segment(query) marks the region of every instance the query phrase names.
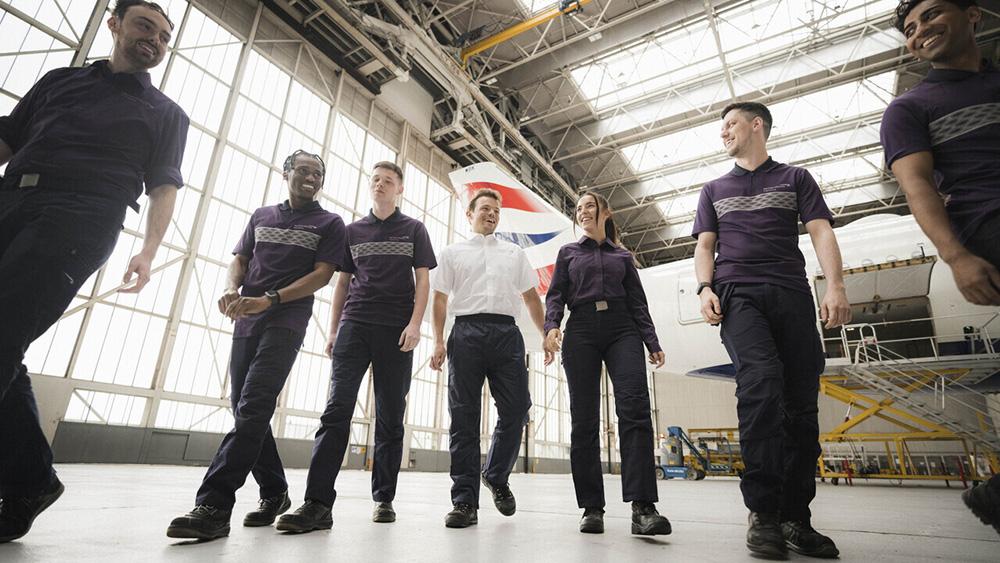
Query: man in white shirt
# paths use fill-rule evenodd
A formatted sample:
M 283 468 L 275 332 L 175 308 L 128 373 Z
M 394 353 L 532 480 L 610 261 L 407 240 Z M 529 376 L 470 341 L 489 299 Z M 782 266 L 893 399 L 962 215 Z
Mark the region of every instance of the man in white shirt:
M 445 526 L 453 528 L 464 528 L 478 523 L 479 479 L 491 491 L 496 508 L 507 517 L 514 514 L 517 505 L 508 485 L 508 477 L 517 459 L 523 431 L 531 404 L 523 338 L 515 322 L 523 301 L 539 333 L 543 334 L 544 312 L 541 300 L 535 289 L 538 279 L 523 250 L 515 244 L 497 239 L 494 234 L 501 211 L 501 195 L 495 190 L 481 189 L 471 198 L 466 214 L 474 233 L 471 239 L 448 246 L 440 253 L 438 267 L 431 277 L 435 347 L 431 362 L 432 369 L 440 370 L 447 354 L 449 373 L 450 444 L 453 510 L 446 515 Z M 498 418 L 490 449 L 480 478 L 480 433 L 481 397 L 484 378 L 488 378 L 491 392 L 496 403 Z M 450 293 L 455 321 L 446 349 L 443 335 Z M 546 365 L 553 359 L 551 353 L 546 353 Z

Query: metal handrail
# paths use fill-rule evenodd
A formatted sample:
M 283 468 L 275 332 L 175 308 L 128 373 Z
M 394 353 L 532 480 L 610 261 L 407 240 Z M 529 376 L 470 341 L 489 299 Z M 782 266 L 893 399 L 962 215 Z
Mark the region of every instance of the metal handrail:
M 987 355 L 997 354 L 987 328 L 992 323 L 1000 317 L 1000 313 L 979 313 L 970 315 L 951 315 L 894 321 L 884 321 L 876 323 L 858 323 L 841 326 L 840 339 L 845 359 L 851 360 L 851 344 L 859 345 L 864 343 L 866 339 L 864 332 L 866 328 L 871 330 L 870 340 L 883 344 L 920 341 L 927 340 L 931 345 L 935 358 L 939 358 L 939 343 L 943 341 L 959 341 L 971 338 L 982 343 Z M 953 333 L 878 341 L 875 327 L 927 321 L 935 321 L 956 318 L 970 319 L 977 317 L 989 317 L 971 333 Z M 851 330 L 856 330 L 861 334 L 859 339 L 850 339 L 847 332 Z M 827 338 L 826 341 L 836 340 L 836 338 Z
M 945 392 L 950 388 L 957 387 L 964 391 L 986 399 L 986 395 L 959 382 L 950 380 L 944 375 L 931 368 L 923 367 L 918 363 L 891 350 L 882 347 L 876 342 L 864 345 L 866 357 L 868 355 L 867 348 L 874 345 L 881 367 L 888 368 L 897 377 L 925 389 L 933 389 L 936 399 L 940 396 L 941 410 L 945 408 Z M 934 385 L 928 385 L 924 380 L 897 368 L 898 364 L 910 365 L 934 375 Z M 951 401 L 982 415 L 989 415 L 989 413 L 959 398 L 952 396 Z M 887 357 L 893 355 L 898 357 L 888 360 L 882 360 L 883 351 Z

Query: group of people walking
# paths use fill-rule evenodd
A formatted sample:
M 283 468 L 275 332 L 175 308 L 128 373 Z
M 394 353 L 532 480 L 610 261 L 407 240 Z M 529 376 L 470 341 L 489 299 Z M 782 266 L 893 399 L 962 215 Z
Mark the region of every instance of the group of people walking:
M 448 368 L 452 505 L 443 522 L 451 529 L 477 525 L 481 482 L 501 515 L 515 515 L 517 504 L 509 483 L 531 407 L 523 337 L 517 325 L 523 309 L 542 335 L 546 364 L 560 354 L 570 396 L 572 473 L 582 533 L 603 533 L 605 500 L 599 441 L 601 373 L 606 368 L 615 398 L 620 444 L 623 500 L 632 504 L 631 533 L 639 535 L 671 534 L 671 523 L 658 513 L 647 370 L 663 366 L 665 359 L 632 254 L 620 244 L 612 206 L 599 192 L 580 195 L 573 218 L 582 238 L 560 248 L 544 304 L 536 291 L 537 276 L 522 248 L 495 236 L 503 208 L 502 194 L 487 188 L 472 194 L 465 212 L 473 236 L 434 253 L 425 225 L 398 210 L 404 171 L 393 162 L 375 162 L 369 184 L 371 211 L 350 225 L 317 203 L 327 172 L 321 156 L 298 149 L 282 165 L 288 200 L 255 210 L 234 249 L 218 311 L 235 321 L 229 369 L 234 426 L 222 441 L 196 495 L 195 509 L 169 523 L 167 536 L 207 540 L 229 535 L 235 493 L 252 473 L 259 487 L 260 505 L 242 523 L 298 533 L 332 528 L 337 476 L 348 446 L 353 413 L 363 376 L 370 368 L 376 411 L 372 473 L 373 522 L 392 523 L 414 350 L 429 301 L 434 339 L 431 369 Z M 129 264 L 124 291 L 140 291 L 173 210 L 188 122 L 185 112 L 151 85 L 147 71 L 162 60 L 174 25 L 158 5 L 142 0 L 119 0 L 108 23 L 115 39 L 111 60 L 48 72 L 0 123 L 0 164 L 9 163 L 0 190 L 0 301 L 6 319 L 0 333 L 0 542 L 18 539 L 64 491 L 42 432 L 23 356 L 28 346 L 58 319 L 87 278 L 108 259 L 127 210 L 146 187 L 149 209 L 143 249 Z M 723 147 L 736 162 L 731 172 L 703 186 L 693 229 L 698 296 L 704 321 L 721 327 L 721 338 L 736 368 L 737 415 L 746 470 L 740 485 L 749 515 L 748 550 L 778 557 L 790 550 L 820 558 L 839 555 L 835 542 L 810 526 L 818 448 L 818 382 L 825 365 L 814 303 L 798 244 L 800 221 L 811 238 L 828 285 L 819 305 L 819 320 L 829 329 L 851 318 L 831 212 L 807 169 L 776 162 L 766 152 L 773 118 L 765 105 L 736 101 L 721 111 Z M 1000 305 L 1000 257 L 994 242 L 1000 223 L 1000 80 L 991 63 L 981 60 L 974 33 L 982 11 L 970 0 L 914 0 L 900 3 L 897 22 L 911 52 L 934 67 L 927 80 L 889 105 L 882 127 L 887 162 L 910 200 L 914 215 L 954 274 L 959 289 L 973 304 Z M 316 434 L 303 502 L 295 510 L 269 423 L 305 334 L 315 293 L 335 278 L 327 351 L 332 360 L 330 395 Z M 1000 484 L 997 477 L 963 495 L 967 504 L 985 523 L 1000 523 Z M 486 380 L 497 407 L 497 421 L 484 465 L 480 461 L 481 396 Z M 455 319 L 446 341 L 445 330 L 449 314 Z

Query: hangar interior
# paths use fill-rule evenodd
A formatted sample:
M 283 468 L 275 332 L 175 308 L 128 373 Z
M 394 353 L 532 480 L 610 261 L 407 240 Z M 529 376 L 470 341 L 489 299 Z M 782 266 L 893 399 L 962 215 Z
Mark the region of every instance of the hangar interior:
M 449 180 L 449 171 L 480 162 L 495 162 L 567 216 L 586 189 L 603 193 L 614 207 L 623 242 L 643 268 L 691 258 L 695 244 L 690 234 L 700 187 L 732 168 L 719 139 L 719 111 L 733 99 L 766 102 L 775 118 L 769 149 L 775 160 L 810 168 L 840 226 L 875 213 L 908 214 L 906 200 L 884 163 L 878 132 L 883 110 L 892 99 L 921 80 L 928 68 L 908 55 L 892 23 L 894 0 L 241 0 L 164 0 L 160 2 L 176 24 L 169 54 L 152 72 L 153 82 L 191 116 L 183 168 L 185 182 L 148 286 L 137 297 L 117 293 L 127 261 L 142 245 L 143 213 L 129 213 L 113 257 L 86 284 L 60 321 L 29 349 L 26 360 L 57 463 L 206 465 L 232 423 L 227 369 L 233 326 L 215 307 L 232 249 L 253 210 L 285 199 L 280 164 L 299 147 L 322 155 L 329 171 L 320 203 L 349 222 L 368 214 L 368 170 L 374 161 L 393 160 L 406 171 L 400 209 L 425 223 L 436 251 L 468 236 L 463 200 Z M 0 115 L 5 115 L 46 71 L 105 58 L 111 51 L 110 0 L 0 0 Z M 333 290 L 319 291 L 306 338 L 271 422 L 287 467 L 306 468 L 329 385 L 330 367 L 323 352 Z M 566 474 L 570 455 L 569 397 L 562 368 L 532 351 L 527 358 L 533 406 L 516 472 Z M 447 375 L 429 368 L 432 346 L 429 314 L 415 356 L 406 417 L 403 470 L 448 472 Z M 649 373 L 655 428 L 731 428 L 737 425 L 732 383 Z M 346 468 L 364 470 L 370 463 L 374 432 L 374 398 L 367 375 L 355 411 Z M 975 528 L 970 516 L 948 534 L 971 560 L 989 560 L 997 538 Z M 613 479 L 619 460 L 613 395 L 605 388 L 602 404 L 602 459 Z M 1000 5 L 983 1 L 984 20 L 977 32 L 984 54 L 1000 56 Z M 915 464 L 928 471 L 963 453 L 959 445 L 914 445 Z M 844 420 L 844 401 L 828 395 L 821 400 L 821 429 L 833 429 Z M 487 389 L 483 392 L 482 444 L 486 450 L 497 415 Z M 197 470 L 188 467 L 184 490 L 193 492 Z M 936 481 L 917 488 L 913 498 L 926 496 Z M 983 409 L 996 415 L 1000 406 L 989 398 Z M 127 481 L 128 465 L 112 469 Z M 917 533 L 939 534 L 932 526 Z

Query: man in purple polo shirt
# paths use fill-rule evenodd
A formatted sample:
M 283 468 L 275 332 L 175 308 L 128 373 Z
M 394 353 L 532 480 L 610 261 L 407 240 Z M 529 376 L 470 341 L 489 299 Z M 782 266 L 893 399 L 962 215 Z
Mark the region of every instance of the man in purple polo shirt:
M 974 36 L 983 13 L 973 0 L 914 0 L 899 2 L 895 27 L 904 35 L 907 49 L 917 59 L 929 62 L 932 67 L 925 80 L 892 101 L 883 116 L 881 135 L 886 163 L 897 178 L 917 222 L 935 246 L 941 259 L 951 268 L 956 284 L 966 300 L 977 305 L 1000 305 L 1000 195 L 1000 73 L 991 60 L 984 59 Z M 963 498 L 968 506 L 984 523 L 993 525 L 1000 533 L 1000 476 L 995 476 L 985 484 L 965 491 Z
M 114 39 L 111 57 L 83 67 L 58 68 L 46 73 L 0 121 L 0 166 L 7 164 L 6 177 L 0 177 L 0 403 L 0 544 L 26 535 L 37 515 L 58 499 L 64 489 L 52 467 L 52 453 L 39 423 L 39 416 L 24 356 L 29 345 L 56 323 L 86 281 L 105 263 L 115 247 L 128 207 L 138 210 L 137 197 L 148 194 L 146 229 L 141 251 L 130 260 L 122 281 L 122 293 L 137 293 L 150 279 L 151 265 L 172 217 L 177 191 L 183 184 L 181 166 L 189 120 L 180 107 L 152 85 L 149 71 L 164 59 L 174 26 L 160 5 L 142 0 L 118 0 L 107 25 Z
M 362 378 L 371 365 L 376 417 L 372 474 L 372 493 L 375 504 L 372 518 L 374 522 L 394 522 L 396 515 L 392 506 L 401 462 L 404 414 L 412 371 L 413 351 L 420 339 L 420 329 L 429 295 L 429 271 L 437 265 L 427 230 L 422 223 L 401 213 L 395 203 L 403 190 L 403 172 L 392 161 L 374 164 L 370 187 L 373 204 L 370 214 L 346 227 L 349 250 L 335 287 L 327 352 L 332 358 L 332 382 L 329 399 L 316 436 L 308 477 L 304 504 L 293 512 L 282 516 L 275 527 L 280 531 L 305 532 L 332 528 L 332 507 L 336 498 L 335 482 L 347 448 L 351 423 Z
M 695 264 L 702 315 L 708 324 L 721 324 L 721 338 L 736 368 L 736 390 L 741 449 L 746 468 L 740 487 L 750 514 L 746 545 L 753 553 L 782 558 L 789 548 L 799 553 L 817 557 L 836 557 L 839 552 L 832 540 L 811 528 L 809 505 L 815 495 L 815 468 L 819 453 L 818 400 L 819 376 L 824 368 L 824 353 L 817 329 L 814 303 L 805 271 L 805 261 L 799 249 L 799 219 L 808 231 L 829 286 L 820 306 L 820 317 L 830 329 L 850 320 L 850 309 L 843 283 L 841 254 L 832 228 L 832 216 L 813 177 L 804 169 L 778 163 L 769 157 L 765 146 L 773 122 L 769 109 L 757 102 L 732 103 L 724 109 L 721 136 L 727 153 L 737 161 L 733 171 L 703 186 L 692 234 L 697 238 Z
M 918 59 L 930 62 L 932 69 L 923 81 L 891 102 L 883 117 L 881 135 L 886 163 L 897 178 L 918 223 L 934 244 L 942 260 L 949 265 L 959 289 L 968 302 L 981 305 L 1000 305 L 1000 246 L 996 242 L 1000 236 L 1000 74 L 990 60 L 985 60 L 975 40 L 975 28 L 983 14 L 972 0 L 923 0 L 902 2 L 897 9 L 896 27 L 904 34 L 908 51 Z
M 267 526 L 290 505 L 284 473 L 269 424 L 282 389 L 302 343 L 312 310 L 314 292 L 327 285 L 335 271 L 345 266 L 346 229 L 340 216 L 322 209 L 316 200 L 324 182 L 325 166 L 319 156 L 297 150 L 285 160 L 283 175 L 288 187 L 288 199 L 282 204 L 256 209 L 235 250 L 228 272 L 228 286 L 218 302 L 219 311 L 236 321 L 230 363 L 231 401 L 236 427 L 227 434 L 214 457 L 197 494 L 195 509 L 171 522 L 166 534 L 170 537 L 208 540 L 228 535 L 235 494 L 251 472 L 260 486 L 260 508 L 246 515 L 243 526 Z

